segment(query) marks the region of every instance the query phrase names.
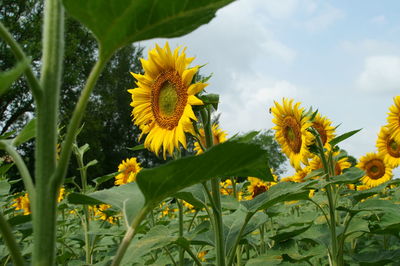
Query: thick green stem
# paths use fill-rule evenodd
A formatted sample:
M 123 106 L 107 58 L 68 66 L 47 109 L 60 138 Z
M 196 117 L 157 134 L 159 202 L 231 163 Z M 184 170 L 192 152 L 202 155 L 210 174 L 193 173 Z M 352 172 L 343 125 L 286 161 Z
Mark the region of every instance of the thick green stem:
M 41 266 L 54 265 L 55 260 L 57 199 L 59 186 L 52 186 L 50 181 L 51 177 L 54 173 L 56 165 L 56 151 L 59 97 L 60 92 L 64 46 L 64 17 L 63 8 L 60 0 L 45 0 L 44 17 L 43 40 L 43 53 L 41 74 L 42 74 L 40 82 L 43 89 L 43 94 L 37 101 L 37 117 L 35 159 L 35 179 L 36 191 L 32 214 L 33 216 L 33 233 L 34 243 L 32 264 Z
M 25 54 L 20 46 L 15 40 L 5 26 L 0 22 L 0 36 L 10 47 L 15 56 L 19 61 L 23 61 L 28 62 L 27 56 Z M 42 96 L 42 88 L 39 83 L 39 82 L 35 76 L 31 67 L 29 66 L 25 71 L 25 75 L 27 79 L 29 85 L 32 91 L 32 93 L 36 100 L 39 100 Z
M 112 266 L 116 266 L 119 265 L 131 241 L 137 232 L 136 229 L 139 226 L 143 219 L 145 219 L 149 211 L 153 210 L 150 206 L 146 205 L 141 210 L 135 217 L 132 222 L 130 227 L 128 229 L 117 251 L 116 255 L 113 259 Z
M 0 213 L 0 230 L 3 237 L 3 239 L 5 243 L 8 248 L 13 261 L 15 266 L 21 266 L 25 265 L 25 263 L 20 251 L 20 248 L 17 243 L 12 232 L 11 228 L 1 212 Z
M 245 229 L 248 223 L 252 217 L 255 213 L 247 213 L 245 220 L 241 228 L 239 233 L 236 238 L 233 246 L 229 255 L 229 260 L 227 265 L 233 265 L 234 257 L 235 259 L 236 249 L 239 245 L 240 240 Z
M 214 225 L 216 249 L 217 265 L 220 266 L 225 266 L 225 248 L 223 238 L 223 229 L 222 212 L 220 194 L 220 189 L 219 184 L 220 180 L 217 176 L 211 179 L 211 187 L 213 202 L 213 207 Z M 211 110 L 208 106 L 207 110 L 202 108 L 201 113 L 206 142 L 206 148 L 208 149 L 213 146 L 213 136 L 211 128 Z
M 183 225 L 183 208 L 182 203 L 180 199 L 177 199 L 177 203 L 179 210 L 179 237 L 183 237 L 183 230 L 184 232 Z M 184 265 L 184 249 L 181 247 L 180 246 L 179 253 L 179 265 L 182 266 Z

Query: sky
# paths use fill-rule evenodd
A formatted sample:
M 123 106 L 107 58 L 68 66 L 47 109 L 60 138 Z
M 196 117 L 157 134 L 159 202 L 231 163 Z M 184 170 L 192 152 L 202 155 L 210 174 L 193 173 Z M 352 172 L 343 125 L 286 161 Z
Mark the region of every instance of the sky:
M 187 48 L 187 55 L 196 57 L 194 65 L 208 64 L 200 70 L 203 75 L 213 74 L 206 92 L 220 94 L 220 127 L 232 135 L 236 133 L 273 128 L 272 115 L 268 111 L 275 101 L 282 102 L 282 97 L 289 97 L 301 102 L 304 108 L 312 107 L 331 120 L 334 126 L 340 125 L 336 133 L 340 134 L 353 130 L 362 128 L 361 132 L 344 142 L 341 147 L 357 158 L 365 154 L 376 150 L 375 144 L 380 127 L 385 125 L 388 109 L 393 103 L 393 97 L 400 94 L 400 15 L 400 1 L 396 0 L 338 0 L 334 1 L 302 0 L 239 0 L 219 10 L 212 21 L 183 37 L 171 39 L 156 39 L 139 43 L 145 48 L 145 54 L 157 44 L 163 46 L 167 40 L 172 48 L 182 45 Z

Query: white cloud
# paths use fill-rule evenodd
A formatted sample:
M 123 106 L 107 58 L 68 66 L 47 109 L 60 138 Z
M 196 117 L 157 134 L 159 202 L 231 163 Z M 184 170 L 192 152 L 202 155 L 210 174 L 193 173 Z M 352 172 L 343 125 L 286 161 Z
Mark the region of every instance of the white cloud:
M 267 129 L 272 127 L 272 115 L 268 113 L 269 108 L 273 106 L 273 100 L 281 101 L 282 97 L 293 97 L 297 99 L 300 94 L 299 88 L 287 80 L 279 80 L 266 77 L 260 74 L 250 75 L 243 75 L 232 77 L 235 85 L 231 90 L 221 94 L 221 102 L 219 110 L 222 112 L 221 121 L 221 126 L 231 134 L 236 134 L 239 130 L 243 131 Z M 302 90 L 302 96 L 306 92 Z
M 352 41 L 348 41 L 348 40 L 340 42 L 339 47 L 345 51 L 353 54 L 372 55 L 380 54 L 383 55 L 397 54 L 399 50 L 399 45 L 391 42 L 381 40 L 373 39 L 364 39 L 362 40 Z
M 366 58 L 364 65 L 364 69 L 356 81 L 358 88 L 365 91 L 373 91 L 377 92 L 397 90 L 400 88 L 400 56 L 371 56 Z
M 383 15 L 378 15 L 380 16 L 376 16 L 371 19 L 371 23 L 374 24 L 379 25 L 383 25 L 387 23 L 387 20 L 385 16 Z
M 319 8 L 322 9 L 320 12 L 316 12 L 317 14 L 309 19 L 309 20 L 305 22 L 306 29 L 307 29 L 312 32 L 318 32 L 323 30 L 327 28 L 333 24 L 338 20 L 344 17 L 344 13 L 342 10 L 329 5 Z

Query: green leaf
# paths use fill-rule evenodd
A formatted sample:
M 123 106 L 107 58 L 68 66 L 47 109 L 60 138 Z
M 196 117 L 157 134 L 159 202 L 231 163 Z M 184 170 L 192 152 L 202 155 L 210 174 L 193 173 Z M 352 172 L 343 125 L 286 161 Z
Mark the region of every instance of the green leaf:
M 203 94 L 205 95 L 201 95 L 197 97 L 202 100 L 205 105 L 207 104 L 211 104 L 216 111 L 218 109 L 219 99 L 219 95 L 217 94 Z
M 145 236 L 132 242 L 128 248 L 126 254 L 123 259 L 123 264 L 127 262 L 127 265 L 131 265 L 138 260 L 137 259 L 142 257 L 154 250 L 162 248 L 178 240 L 177 234 L 171 230 L 166 226 L 162 225 L 156 225 L 147 232 Z
M 13 139 L 12 144 L 13 145 L 16 147 L 26 142 L 35 137 L 36 131 L 36 120 L 35 118 L 31 120 L 30 120 L 26 126 L 25 124 L 25 126 L 17 136 Z
M 115 0 L 111 1 L 107 0 L 85 0 L 81 1 L 73 0 L 63 0 L 64 6 L 67 12 L 91 30 L 100 44 L 100 54 L 106 57 L 111 55 L 118 49 L 126 45 L 134 42 L 156 38 L 167 38 L 178 37 L 191 32 L 200 26 L 207 23 L 213 19 L 217 10 L 233 1 L 234 0 L 200 0 L 192 1 L 172 0 L 168 1 L 146 0 Z
M 15 163 L 6 163 L 8 164 L 4 164 L 0 166 L 0 177 L 5 175 L 8 171 L 14 164 Z
M 71 193 L 68 197 L 68 202 L 75 204 L 89 204 L 93 205 L 102 203 L 109 204 L 121 210 L 124 214 L 127 221 L 132 221 L 132 220 L 144 205 L 144 199 L 143 195 L 140 191 L 136 183 L 130 183 L 128 184 L 99 191 L 85 195 L 77 193 Z
M 352 256 L 356 261 L 362 265 L 374 265 L 378 266 L 387 264 L 391 262 L 398 263 L 400 260 L 400 251 L 398 248 L 397 250 L 391 251 L 381 250 L 378 252 L 368 252 L 356 254 Z
M 96 185 L 97 186 L 98 186 L 103 183 L 108 181 L 109 180 L 113 178 L 118 174 L 121 172 L 115 172 L 113 173 L 99 177 L 96 178 L 92 180 Z
M 283 182 L 279 183 L 273 186 L 267 191 L 259 195 L 253 199 L 249 201 L 244 201 L 240 203 L 249 211 L 253 212 L 264 209 L 266 209 L 280 202 L 297 200 L 308 199 L 309 189 L 308 191 L 307 187 L 317 182 L 316 180 L 311 180 L 303 183 Z
M 232 141 L 228 141 L 213 147 L 200 155 L 182 158 L 168 163 L 152 169 L 144 169 L 137 174 L 137 182 L 146 199 L 147 202 L 157 202 L 173 194 L 186 187 L 209 180 L 214 177 L 252 176 L 271 181 L 274 181 L 267 176 L 268 162 L 267 152 L 258 145 L 247 141 L 243 141 L 240 137 Z
M 132 151 L 142 150 L 145 149 L 144 144 L 140 144 L 136 146 L 131 148 L 126 148 Z
M 7 181 L 8 180 L 0 180 L 0 196 L 5 196 L 9 195 L 9 191 L 11 186 L 10 185 Z M 12 167 L 12 164 L 11 165 Z
M 363 129 L 360 129 L 356 130 L 348 132 L 336 137 L 329 142 L 332 146 L 334 146 L 350 137 L 362 130 Z
M 20 61 L 22 62 L 18 62 L 16 66 L 12 69 L 5 72 L 1 72 L 0 75 L 0 96 L 7 92 L 12 83 L 18 79 L 29 65 L 29 61 Z
M 277 242 L 280 242 L 285 241 L 294 237 L 304 232 L 310 228 L 312 224 L 312 222 L 308 222 L 310 223 L 294 223 L 286 227 L 279 227 L 275 235 L 269 237 Z
M 184 200 L 199 209 L 204 208 L 206 205 L 206 197 L 203 186 L 201 184 L 198 184 L 191 186 L 182 190 L 172 196 L 183 200 Z
M 350 167 L 352 168 L 345 169 L 341 175 L 331 177 L 329 182 L 325 182 L 321 181 L 322 187 L 326 187 L 330 184 L 353 184 L 357 182 L 361 177 L 365 175 L 365 172 L 359 168 L 355 167 Z

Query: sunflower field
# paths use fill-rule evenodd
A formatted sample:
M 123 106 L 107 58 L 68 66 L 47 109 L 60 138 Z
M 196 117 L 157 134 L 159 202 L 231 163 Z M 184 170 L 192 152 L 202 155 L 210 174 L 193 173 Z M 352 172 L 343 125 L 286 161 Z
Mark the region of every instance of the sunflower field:
M 19 132 L 8 132 L 0 136 L 0 149 L 5 153 L 0 159 L 0 263 L 4 265 L 239 265 L 400 265 L 400 182 L 391 171 L 400 165 L 400 96 L 395 97 L 388 113 L 386 125 L 381 127 L 375 148 L 357 160 L 341 148 L 341 144 L 352 140 L 359 130 L 344 132 L 315 107 L 306 106 L 292 98 L 276 99 L 273 106 L 265 106 L 266 116 L 273 120 L 275 137 L 294 170 L 293 176 L 278 176 L 268 163 L 275 160 L 264 147 L 254 140 L 260 132 L 250 132 L 229 137 L 213 118 L 213 113 L 218 110 L 219 96 L 206 90 L 213 78 L 201 76 L 189 46 L 172 49 L 168 42 L 155 46 L 140 61 L 144 72 L 132 74 L 132 87 L 127 93 L 131 98 L 131 122 L 141 130 L 140 136 L 132 136 L 143 143 L 130 149 L 133 156 L 122 161 L 114 173 L 104 175 L 89 181 L 88 170 L 97 161 L 88 161 L 86 155 L 90 145 L 78 145 L 83 116 L 92 91 L 104 67 L 117 50 L 132 43 L 159 37 L 170 38 L 187 34 L 213 19 L 217 10 L 229 4 L 232 0 L 163 1 L 149 0 L 45 0 L 43 26 L 41 73 L 34 72 L 28 55 L 0 20 L 0 39 L 10 50 L 18 61 L 14 68 L 0 73 L 0 97 L 8 92 L 12 83 L 24 75 L 35 102 L 35 117 Z M 98 57 L 83 88 L 64 135 L 60 135 L 59 114 L 61 77 L 65 47 L 64 35 L 65 13 L 81 23 L 96 37 L 99 48 Z M 145 168 L 135 152 L 146 149 L 169 162 L 153 168 Z M 29 170 L 18 147 L 30 140 L 34 140 L 35 150 L 34 172 Z M 77 160 L 79 176 L 66 179 L 71 160 Z M 11 186 L 22 180 L 25 191 L 10 194 Z M 21 180 L 11 179 L 12 169 L 18 170 Z M 187 156 L 188 143 L 192 143 L 195 155 Z M 114 185 L 104 190 L 102 185 L 111 179 Z

